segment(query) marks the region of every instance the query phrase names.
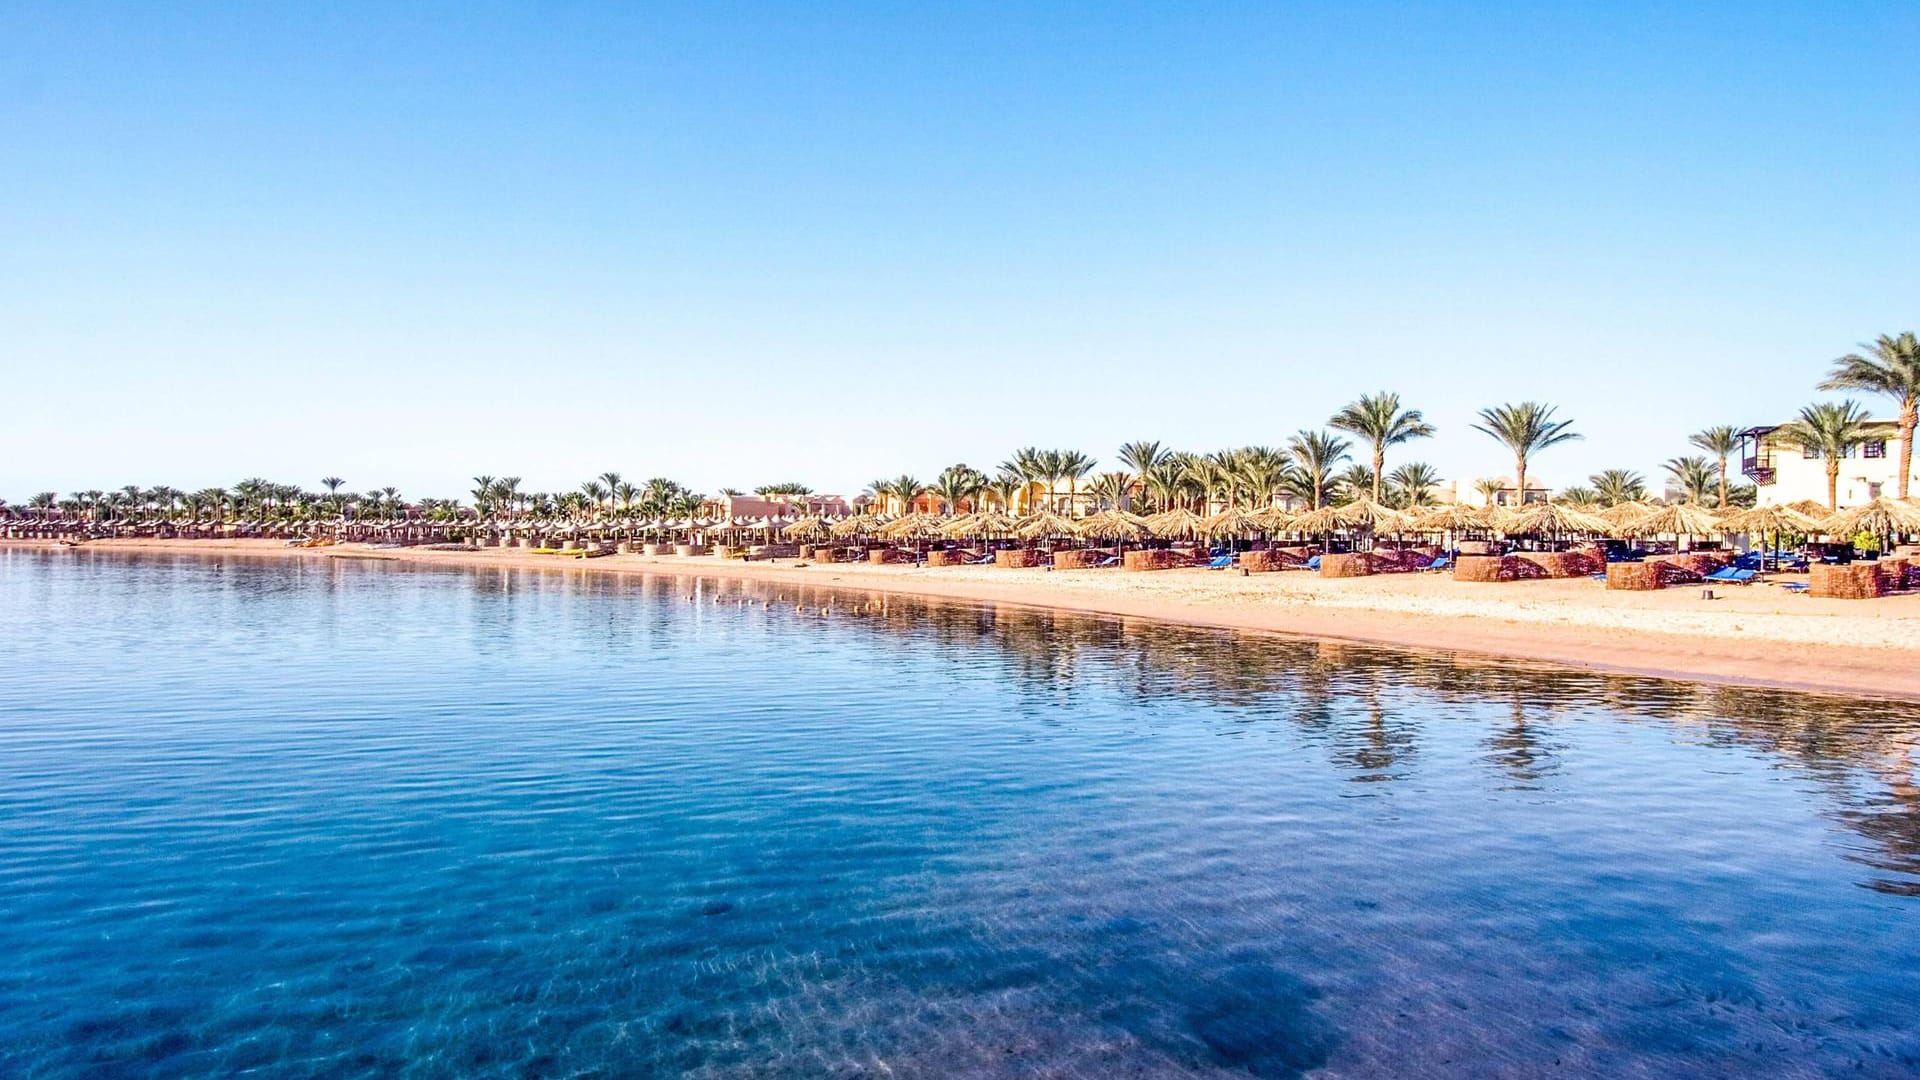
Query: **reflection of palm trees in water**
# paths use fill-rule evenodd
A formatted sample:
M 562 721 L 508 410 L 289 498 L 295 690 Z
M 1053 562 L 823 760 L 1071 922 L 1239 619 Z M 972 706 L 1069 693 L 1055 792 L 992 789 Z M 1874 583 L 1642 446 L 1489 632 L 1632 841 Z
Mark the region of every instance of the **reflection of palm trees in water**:
M 1545 777 L 1559 771 L 1559 762 L 1554 752 L 1557 748 L 1543 739 L 1541 732 L 1528 720 L 1525 699 L 1517 690 L 1510 699 L 1508 723 L 1491 735 L 1486 744 L 1490 752 L 1488 757 L 1521 786 L 1531 787 Z
M 1871 844 L 1847 855 L 1871 867 L 1909 878 L 1865 883 L 1889 891 L 1920 893 L 1920 781 L 1914 773 L 1920 750 L 1920 710 L 1912 706 L 1526 666 L 1457 654 L 1400 652 L 1339 643 L 1223 632 L 1036 609 L 758 582 L 647 578 L 637 582 L 605 575 L 514 571 L 481 578 L 485 586 L 502 594 L 565 590 L 628 595 L 636 586 L 665 604 L 697 590 L 703 602 L 759 609 L 771 617 L 809 619 L 841 630 L 870 630 L 877 646 L 955 657 L 1018 700 L 1058 702 L 1089 686 L 1120 694 L 1148 709 L 1161 699 L 1198 703 L 1233 723 L 1284 724 L 1309 736 L 1360 781 L 1384 784 L 1412 775 L 1426 727 L 1409 719 L 1418 708 L 1393 708 L 1394 694 L 1417 695 L 1448 709 L 1449 716 L 1486 718 L 1483 705 L 1505 700 L 1505 718 L 1491 723 L 1481 760 L 1517 786 L 1532 786 L 1568 767 L 1553 726 L 1572 710 L 1597 710 L 1627 722 L 1659 722 L 1675 740 L 1766 754 L 1815 783 L 1829 797 L 1832 816 Z

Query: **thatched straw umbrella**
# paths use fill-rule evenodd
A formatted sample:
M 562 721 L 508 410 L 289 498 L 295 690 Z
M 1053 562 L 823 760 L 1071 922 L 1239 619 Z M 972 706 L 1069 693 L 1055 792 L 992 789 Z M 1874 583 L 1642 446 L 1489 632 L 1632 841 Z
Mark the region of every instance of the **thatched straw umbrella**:
M 1392 532 L 1404 530 L 1411 524 L 1412 516 L 1363 496 L 1354 501 L 1335 508 L 1335 518 L 1341 526 L 1351 529 L 1363 529 L 1375 532 Z
M 1255 514 L 1238 507 L 1227 507 L 1201 521 L 1196 528 L 1197 532 L 1211 538 L 1227 538 L 1231 546 L 1247 532 L 1259 527 Z
M 1786 534 L 1813 534 L 1822 531 L 1822 522 L 1788 506 L 1777 505 L 1756 508 L 1735 513 L 1722 519 L 1720 524 L 1725 533 L 1759 535 L 1763 548 L 1771 547 L 1777 557 L 1779 540 Z
M 1167 539 L 1182 536 L 1190 536 L 1196 534 L 1203 520 L 1200 516 L 1183 507 L 1175 507 L 1147 517 L 1145 520 L 1149 528 L 1155 536 Z
M 817 540 L 827 535 L 828 531 L 822 519 L 815 516 L 805 516 L 780 529 L 783 538 L 800 541 Z
M 1788 508 L 1821 522 L 1835 512 L 1824 503 L 1811 499 L 1801 499 L 1784 505 Z
M 1250 516 L 1254 527 L 1271 535 L 1291 531 L 1298 516 L 1283 506 L 1272 505 L 1253 512 Z
M 942 527 L 941 533 L 955 539 L 987 537 L 1013 534 L 1017 528 L 1017 522 L 1004 514 L 994 511 L 981 511 L 956 518 Z
M 1434 533 L 1474 531 L 1487 531 L 1491 529 L 1491 522 L 1486 508 L 1474 507 L 1459 502 L 1429 509 L 1415 515 L 1409 527 L 1411 531 Z
M 1663 507 L 1643 501 L 1630 501 L 1616 504 L 1599 511 L 1595 515 L 1607 524 L 1614 535 L 1625 535 L 1624 530 L 1659 512 Z
M 1296 516 L 1291 522 L 1291 526 L 1295 531 L 1312 535 L 1326 535 L 1342 527 L 1338 507 L 1328 506 Z
M 915 512 L 906 515 L 883 525 L 875 530 L 876 535 L 893 540 L 920 538 L 938 534 L 941 526 L 946 523 L 944 519 L 927 513 Z
M 1845 538 L 1864 532 L 1882 538 L 1902 534 L 1920 532 L 1920 506 L 1909 500 L 1896 499 L 1882 496 L 1862 506 L 1840 511 L 1827 518 L 1820 528 L 1831 537 Z
M 1150 534 L 1151 530 L 1145 518 L 1121 510 L 1111 509 L 1096 513 L 1078 522 L 1076 528 L 1080 535 L 1101 540 L 1136 540 Z
M 1705 536 L 1723 532 L 1719 519 L 1704 508 L 1692 503 L 1679 503 L 1660 508 L 1657 512 L 1627 526 L 1623 533 L 1631 537 L 1647 537 L 1664 535 L 1683 536 Z
M 1092 515 L 1078 522 L 1077 529 L 1080 535 L 1098 541 L 1112 541 L 1116 555 L 1120 554 L 1123 543 L 1130 540 L 1138 540 L 1151 534 L 1145 518 L 1117 509 L 1109 509 Z
M 1576 534 L 1603 535 L 1611 530 L 1612 524 L 1596 515 L 1584 512 L 1562 503 L 1551 501 L 1533 505 L 1504 517 L 1499 524 L 1500 530 L 1509 535 L 1536 536 L 1563 536 Z
M 1021 518 L 1017 523 L 1015 533 L 1023 539 L 1033 540 L 1051 537 L 1069 537 L 1075 535 L 1076 529 L 1073 521 L 1049 510 L 1041 510 Z
M 861 514 L 848 517 L 834 523 L 828 529 L 829 534 L 837 540 L 870 535 L 880 528 L 883 523 L 874 515 Z

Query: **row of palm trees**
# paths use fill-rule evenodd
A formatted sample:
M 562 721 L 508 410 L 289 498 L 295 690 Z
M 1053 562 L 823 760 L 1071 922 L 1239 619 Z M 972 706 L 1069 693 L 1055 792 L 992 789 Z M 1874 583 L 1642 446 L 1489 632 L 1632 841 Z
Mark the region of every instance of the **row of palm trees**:
M 948 467 L 930 484 L 908 474 L 871 482 L 866 492 L 890 507 L 903 511 L 930 494 L 950 513 L 965 504 L 1021 509 L 1039 506 L 1055 512 L 1078 505 L 1083 486 L 1097 508 L 1262 506 L 1284 501 L 1317 510 L 1331 501 L 1364 498 L 1402 508 L 1427 504 L 1440 476 L 1425 462 L 1409 462 L 1387 471 L 1388 450 L 1438 433 L 1418 409 L 1405 407 L 1397 393 L 1365 394 L 1333 414 L 1324 430 L 1301 429 L 1281 447 L 1254 445 L 1203 454 L 1173 450 L 1156 441 L 1132 441 L 1118 448 L 1119 470 L 1093 474 L 1097 461 L 1082 452 L 1029 447 L 1016 451 L 991 475 L 963 464 Z M 1551 405 L 1523 402 L 1482 409 L 1475 427 L 1503 443 L 1515 457 L 1517 479 L 1522 487 L 1533 455 L 1579 436 Z M 1356 445 L 1367 455 L 1366 461 L 1354 461 Z
M 1105 508 L 1298 504 L 1317 510 L 1332 500 L 1362 498 L 1402 508 L 1425 504 L 1439 476 L 1432 467 L 1416 460 L 1387 471 L 1388 450 L 1436 435 L 1438 429 L 1391 391 L 1363 395 L 1334 413 L 1321 430 L 1302 429 L 1280 447 L 1255 445 L 1202 454 L 1173 450 L 1156 441 L 1132 441 L 1118 448 L 1119 469 L 1095 474 L 1096 459 L 1079 451 L 1028 447 L 1017 450 L 990 475 L 964 464 L 951 465 L 928 484 L 909 474 L 873 481 L 867 491 L 884 507 L 905 511 L 929 494 L 951 513 L 963 505 L 1060 511 L 1078 506 L 1083 489 Z M 343 492 L 341 477 L 328 476 L 320 494 L 258 478 L 193 492 L 165 487 L 36 494 L 25 504 L 30 511 L 94 520 L 131 516 L 237 516 L 259 520 L 328 516 L 395 517 L 408 508 L 392 486 L 361 493 Z M 520 477 L 476 476 L 471 492 L 473 512 L 482 516 L 691 517 L 708 507 L 705 497 L 665 477 L 630 483 L 617 472 L 606 472 L 568 493 L 523 491 Z M 1898 495 L 1908 496 L 1916 425 L 1920 425 L 1920 340 L 1906 332 L 1884 336 L 1834 361 L 1819 389 L 1872 391 L 1895 401 L 1900 442 Z M 1526 401 L 1482 408 L 1472 428 L 1498 441 L 1513 456 L 1515 490 L 1524 501 L 1529 471 L 1537 454 L 1581 437 L 1552 405 Z M 1867 412 L 1850 400 L 1809 405 L 1773 437 L 1819 454 L 1826 462 L 1829 507 L 1836 507 L 1840 462 L 1869 437 Z M 1729 460 L 1741 441 L 1735 428 L 1721 424 L 1691 435 L 1689 443 L 1706 454 L 1677 456 L 1664 464 L 1669 479 L 1688 501 L 1705 502 L 1711 491 L 1722 509 L 1753 501 L 1753 488 L 1729 483 Z M 1563 502 L 1611 505 L 1645 496 L 1645 479 L 1627 470 L 1607 470 L 1559 493 Z M 466 514 L 457 500 L 423 499 L 412 508 L 433 519 Z M 805 484 L 784 481 L 755 489 L 764 498 L 803 498 L 813 492 Z M 1490 505 L 1506 487 L 1505 479 L 1481 479 L 1474 486 Z M 1353 460 L 1357 442 L 1367 460 Z

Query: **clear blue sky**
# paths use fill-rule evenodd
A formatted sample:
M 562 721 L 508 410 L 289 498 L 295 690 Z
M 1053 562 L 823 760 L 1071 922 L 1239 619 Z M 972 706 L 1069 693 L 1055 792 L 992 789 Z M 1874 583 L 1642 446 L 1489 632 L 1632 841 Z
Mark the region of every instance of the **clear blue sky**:
M 463 494 L 473 473 L 523 475 L 527 489 L 566 489 L 603 470 L 676 477 L 703 490 L 793 479 L 830 491 L 963 461 L 988 469 L 1022 443 L 1080 449 L 1111 463 L 1118 442 L 1153 437 L 1188 450 L 1282 441 L 1364 390 L 1396 388 L 1443 430 L 1407 453 L 1465 480 L 1510 468 L 1500 448 L 1467 426 L 1478 406 L 1530 397 L 1558 403 L 1588 438 L 1535 464 L 1556 485 L 1613 464 L 1653 471 L 1703 424 L 1776 421 L 1810 399 L 1826 361 L 1863 339 L 1920 325 L 1920 3 L 1663 5 L 930 5 L 94 4 L 66 1 L 0 7 L 0 496 L 135 483 L 195 488 L 256 475 L 309 485 L 334 472 L 355 489 L 395 484 L 408 496 Z

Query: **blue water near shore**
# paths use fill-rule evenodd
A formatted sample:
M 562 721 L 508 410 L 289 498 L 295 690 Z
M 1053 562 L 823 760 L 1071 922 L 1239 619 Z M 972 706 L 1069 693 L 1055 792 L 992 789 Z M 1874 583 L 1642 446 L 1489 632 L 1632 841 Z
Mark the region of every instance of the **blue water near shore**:
M 1920 709 L 1590 674 L 1019 610 L 750 584 L 311 561 L 0 551 L 0 1073 L 9 1076 L 1179 1076 L 1900 1076 L 1920 1075 Z

